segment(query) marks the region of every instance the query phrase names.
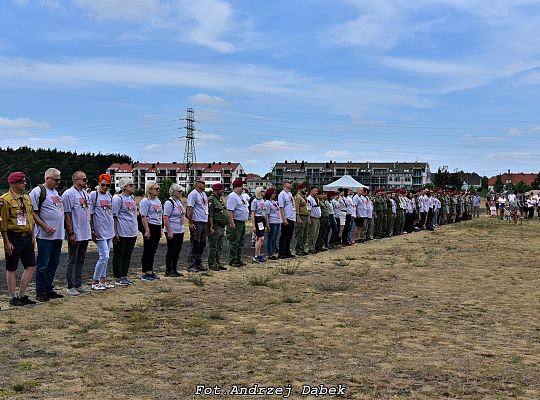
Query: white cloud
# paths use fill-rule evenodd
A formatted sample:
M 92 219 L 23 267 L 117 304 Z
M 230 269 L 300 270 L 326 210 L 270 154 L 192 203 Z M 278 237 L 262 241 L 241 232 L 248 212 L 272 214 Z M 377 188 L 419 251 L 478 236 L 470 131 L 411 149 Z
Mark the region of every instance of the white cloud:
M 191 96 L 188 97 L 188 102 L 192 104 L 196 104 L 212 106 L 218 106 L 226 104 L 226 102 L 223 98 L 216 96 L 211 96 L 206 94 L 200 93 L 195 95 Z
M 324 157 L 327 159 L 338 160 L 349 159 L 352 157 L 352 153 L 350 151 L 340 150 L 331 150 L 324 153 Z
M 73 0 L 74 4 L 98 20 L 113 20 L 134 23 L 151 30 L 160 29 L 173 32 L 178 40 L 208 47 L 220 52 L 226 53 L 236 50 L 236 46 L 224 38 L 231 35 L 235 29 L 242 25 L 239 21 L 234 20 L 233 10 L 230 4 L 223 0 L 170 0 L 166 1 L 152 0 Z
M 29 118 L 18 118 L 12 119 L 4 117 L 0 117 L 0 129 L 31 129 L 35 128 L 42 129 L 50 128 L 48 124 L 44 122 L 38 122 L 34 121 Z
M 204 141 L 219 141 L 223 140 L 223 136 L 215 134 L 203 133 L 196 133 L 195 136 L 198 139 Z
M 313 149 L 314 146 L 309 144 L 304 144 L 292 143 L 281 140 L 273 140 L 250 146 L 248 149 L 253 152 L 286 152 L 307 151 Z
M 151 144 L 144 147 L 144 150 L 150 151 L 159 149 L 163 146 L 160 144 Z
M 249 159 L 251 160 L 247 160 L 242 163 L 243 164 L 253 166 L 253 165 L 257 165 L 258 163 L 259 162 L 255 159 Z

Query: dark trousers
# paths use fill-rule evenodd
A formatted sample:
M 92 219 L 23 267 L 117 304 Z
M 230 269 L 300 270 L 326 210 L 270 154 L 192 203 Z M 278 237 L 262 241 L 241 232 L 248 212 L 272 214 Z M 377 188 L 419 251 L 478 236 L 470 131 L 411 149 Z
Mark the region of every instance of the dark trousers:
M 66 274 L 68 289 L 79 287 L 83 285 L 82 275 L 88 243 L 88 239 L 83 241 L 76 241 L 74 245 L 68 244 L 68 257 L 66 265 Z
M 229 248 L 230 262 L 235 263 L 241 263 L 242 249 L 243 251 L 245 236 L 245 221 L 234 220 L 235 225 L 234 229 L 229 226 L 227 228 L 227 238 L 229 242 Z
M 426 228 L 430 230 L 433 230 L 433 216 L 434 212 L 433 208 L 429 208 L 429 210 L 427 214 L 427 217 Z
M 123 277 L 127 277 L 131 259 L 132 254 L 137 238 L 138 237 L 120 237 L 117 243 L 113 245 L 113 273 L 115 278 L 118 279 Z
M 166 271 L 169 272 L 176 271 L 178 263 L 180 253 L 183 245 L 184 233 L 174 233 L 172 239 L 167 239 L 166 267 Z
M 157 225 L 149 224 L 150 238 L 148 239 L 144 238 L 143 247 L 143 251 L 141 259 L 142 271 L 144 273 L 153 271 L 153 267 L 155 254 L 157 250 L 161 236 L 161 225 Z
M 59 263 L 62 244 L 62 240 L 58 239 L 54 240 L 37 239 L 38 251 L 36 266 L 36 295 L 43 295 L 52 292 L 54 288 L 53 283 L 57 268 Z
M 288 225 L 282 224 L 281 227 L 281 234 L 279 240 L 279 255 L 291 255 L 290 247 L 295 228 L 295 222 L 291 220 L 287 219 Z
M 347 245 L 348 244 L 348 240 L 349 232 L 351 228 L 351 222 L 352 218 L 351 214 L 346 214 L 346 216 L 344 228 L 342 234 L 342 243 L 343 245 Z
M 320 218 L 320 222 L 319 233 L 317 241 L 315 246 L 316 250 L 321 250 L 322 248 L 327 246 L 327 240 L 329 228 L 329 218 L 330 217 L 326 216 Z
M 202 265 L 202 257 L 204 250 L 206 246 L 207 236 L 207 223 L 200 221 L 194 221 L 195 230 L 190 230 L 190 244 L 191 244 L 189 257 L 188 260 L 189 268 L 196 268 Z
M 409 233 L 411 233 L 413 230 L 414 218 L 414 213 L 405 213 L 405 225 L 404 230 Z
M 327 244 L 328 247 L 333 247 L 337 242 L 339 234 L 339 219 L 335 218 L 334 215 L 330 215 L 328 219 L 329 221 L 330 234 L 328 235 Z
M 420 212 L 420 219 L 418 225 L 420 229 L 425 229 L 426 220 L 427 214 L 426 212 Z

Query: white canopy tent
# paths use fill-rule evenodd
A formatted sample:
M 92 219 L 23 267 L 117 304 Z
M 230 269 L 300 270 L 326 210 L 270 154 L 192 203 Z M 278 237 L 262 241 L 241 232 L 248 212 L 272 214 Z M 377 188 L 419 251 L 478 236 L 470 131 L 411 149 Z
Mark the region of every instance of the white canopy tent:
M 349 175 L 344 175 L 336 181 L 327 185 L 324 185 L 323 188 L 326 191 L 335 191 L 339 188 L 352 188 L 355 192 L 360 188 L 369 188 L 357 181 Z

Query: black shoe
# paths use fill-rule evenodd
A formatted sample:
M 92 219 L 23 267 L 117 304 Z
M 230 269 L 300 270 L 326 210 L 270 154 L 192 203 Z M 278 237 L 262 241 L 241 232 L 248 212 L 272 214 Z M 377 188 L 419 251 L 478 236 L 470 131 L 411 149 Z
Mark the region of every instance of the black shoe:
M 329 250 L 326 248 L 322 248 L 318 250 L 321 252 L 324 252 Z
M 268 260 L 278 260 L 278 257 L 274 256 L 270 256 L 269 258 L 268 256 Z
M 29 297 L 25 295 L 25 296 L 20 297 L 19 300 L 20 301 L 22 305 L 31 305 L 36 304 L 36 302 L 28 298 Z
M 235 261 L 230 261 L 229 264 L 229 266 L 238 267 L 242 266 L 241 265 Z
M 18 297 L 12 297 L 9 302 L 10 305 L 15 306 L 22 306 L 24 305 L 20 300 Z
M 208 271 L 208 267 L 206 267 L 203 265 L 199 265 L 195 267 L 200 271 Z
M 218 268 L 218 270 L 223 270 L 224 271 L 228 269 L 224 266 L 222 265 L 221 265 L 219 265 Z
M 40 302 L 47 302 L 49 301 L 49 297 L 45 294 L 39 294 L 36 296 L 36 300 Z
M 288 253 L 287 258 L 294 258 L 297 256 L 293 254 L 289 254 Z M 305 252 L 304 253 L 305 255 Z
M 52 292 L 47 293 L 47 295 L 49 298 L 50 299 L 57 299 L 64 298 L 64 295 L 58 293 L 54 291 L 50 291 Z
M 238 266 L 243 267 L 241 266 L 246 266 L 247 264 L 242 261 L 239 261 L 238 264 Z
M 219 266 L 217 265 L 212 265 L 208 267 L 210 268 L 208 269 L 215 271 L 219 271 Z
M 199 272 L 199 271 L 200 270 L 195 267 L 190 267 L 186 270 L 189 272 L 190 272 L 194 273 Z

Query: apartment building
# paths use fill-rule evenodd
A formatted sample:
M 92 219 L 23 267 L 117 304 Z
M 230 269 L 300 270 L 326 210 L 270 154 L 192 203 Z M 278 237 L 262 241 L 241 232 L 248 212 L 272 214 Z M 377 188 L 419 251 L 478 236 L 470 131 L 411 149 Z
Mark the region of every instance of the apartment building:
M 121 177 L 130 177 L 134 181 L 135 190 L 144 190 L 146 184 L 150 182 L 156 182 L 160 185 L 166 178 L 187 188 L 191 188 L 196 178 L 201 177 L 205 180 L 207 190 L 210 190 L 212 185 L 216 183 L 222 183 L 228 189 L 232 183 L 236 178 L 245 178 L 245 173 L 240 163 L 228 162 L 220 162 L 196 163 L 192 168 L 188 168 L 186 164 L 174 162 L 170 163 L 136 163 L 130 164 L 122 163 L 114 163 L 107 169 L 107 173 L 112 176 L 116 190 L 119 190 L 118 183 Z
M 359 162 L 336 162 L 332 161 L 320 163 L 315 163 L 294 160 L 294 162 L 288 161 L 281 163 L 276 163 L 273 169 L 273 183 L 275 187 L 281 187 L 284 179 L 292 179 L 298 181 L 307 181 L 311 185 L 322 186 L 336 180 L 345 175 L 350 175 L 358 181 L 373 189 L 379 188 L 390 189 L 417 189 L 431 182 L 431 174 L 428 163 L 422 162 L 395 162 L 391 163 Z

